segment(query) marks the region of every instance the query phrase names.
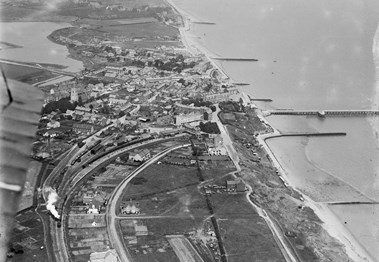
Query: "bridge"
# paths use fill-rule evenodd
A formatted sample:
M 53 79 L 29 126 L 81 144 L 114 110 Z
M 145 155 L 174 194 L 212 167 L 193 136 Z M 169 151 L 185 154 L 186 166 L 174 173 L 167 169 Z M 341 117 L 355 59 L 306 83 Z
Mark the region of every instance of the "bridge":
M 293 110 L 268 110 L 270 111 L 266 111 L 268 115 L 313 115 L 321 117 L 332 116 L 368 116 L 379 115 L 379 110 L 322 110 L 318 111 L 314 110 L 299 110 L 301 111 Z
M 8 60 L 0 59 L 0 63 L 6 64 L 19 66 L 32 68 L 49 71 L 56 74 L 69 76 L 74 77 L 76 76 L 76 73 L 53 68 L 44 67 L 40 65 L 37 62 L 36 64 L 20 62 L 12 61 Z

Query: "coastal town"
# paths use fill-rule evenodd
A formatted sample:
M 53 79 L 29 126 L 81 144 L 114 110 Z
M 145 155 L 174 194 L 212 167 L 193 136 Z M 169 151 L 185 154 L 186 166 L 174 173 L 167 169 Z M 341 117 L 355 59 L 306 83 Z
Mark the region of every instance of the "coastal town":
M 6 261 L 47 261 L 51 262 L 80 261 L 98 262 L 103 261 L 195 261 L 350 261 L 342 244 L 325 230 L 323 223 L 301 193 L 289 185 L 284 172 L 267 146 L 265 139 L 279 135 L 264 118 L 267 113 L 258 108 L 253 98 L 243 93 L 240 87 L 246 83 L 233 82 L 209 56 L 182 35 L 192 21 L 168 1 L 117 1 L 67 0 L 60 6 L 44 10 L 47 1 L 1 1 L 3 9 L 20 14 L 19 21 L 36 21 L 45 19 L 24 15 L 36 8 L 43 8 L 46 21 L 70 21 L 70 26 L 51 32 L 48 40 L 67 48 L 70 58 L 83 62 L 83 69 L 74 73 L 54 63 L 43 64 L 1 59 L 0 63 L 10 78 L 32 85 L 43 92 L 43 106 L 30 157 L 31 161 L 8 249 Z M 228 61 L 238 60 L 253 64 L 258 59 L 246 58 L 220 57 L 216 59 Z M 5 39 L 1 44 L 2 49 L 13 48 Z M 12 21 L 13 17 L 5 15 L 2 19 Z

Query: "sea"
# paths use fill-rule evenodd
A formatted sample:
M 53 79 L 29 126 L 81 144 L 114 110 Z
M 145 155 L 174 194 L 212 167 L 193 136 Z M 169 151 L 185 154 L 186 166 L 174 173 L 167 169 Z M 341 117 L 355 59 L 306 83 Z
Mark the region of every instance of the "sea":
M 172 0 L 174 4 L 191 16 L 194 21 L 208 22 L 216 24 L 191 24 L 191 38 L 216 57 L 256 58 L 259 62 L 215 61 L 234 82 L 250 83 L 242 88 L 244 92 L 255 98 L 269 98 L 274 101 L 256 103 L 258 107 L 264 110 L 278 109 L 317 110 L 340 110 L 379 109 L 379 88 L 377 67 L 379 44 L 378 24 L 379 20 L 379 1 L 375 0 L 285 0 Z M 292 185 L 317 202 L 326 203 L 368 201 L 379 201 L 379 116 L 361 117 L 327 117 L 323 119 L 315 116 L 270 116 L 266 118 L 273 127 L 282 132 L 346 132 L 347 136 L 331 137 L 303 137 L 277 138 L 268 140 L 268 144 L 290 179 Z M 331 210 L 373 258 L 379 261 L 379 205 L 354 204 L 328 206 Z

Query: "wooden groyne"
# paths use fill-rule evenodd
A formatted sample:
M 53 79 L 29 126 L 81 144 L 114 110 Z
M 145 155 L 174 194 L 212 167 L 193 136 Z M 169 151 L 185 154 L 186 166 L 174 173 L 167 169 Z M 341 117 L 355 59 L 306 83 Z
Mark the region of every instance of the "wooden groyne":
M 232 84 L 240 86 L 250 85 L 250 83 L 236 82 Z
M 317 137 L 336 136 L 345 136 L 348 134 L 345 132 L 300 132 L 298 133 L 278 133 L 269 135 L 265 135 L 265 136 L 261 138 L 265 141 L 269 139 L 275 138 L 286 137 L 296 137 L 300 136 L 313 137 Z
M 305 136 L 345 136 L 348 134 L 345 132 L 321 132 L 323 133 L 317 132 L 319 133 L 315 132 L 317 133 L 285 133 L 281 134 L 282 137 Z
M 212 57 L 212 59 L 226 61 L 239 61 L 254 62 L 258 61 L 258 59 L 252 58 L 239 58 L 223 57 Z
M 322 117 L 331 116 L 366 116 L 379 115 L 379 110 L 323 110 L 319 111 L 311 110 L 304 110 L 300 111 L 294 110 L 270 110 L 272 111 L 267 111 L 269 115 L 313 115 Z
M 267 102 L 271 102 L 274 100 L 270 99 L 258 98 L 250 98 L 250 101 L 256 101 Z
M 355 205 L 359 204 L 370 205 L 375 205 L 379 204 L 379 202 L 375 201 L 350 201 L 348 202 L 329 202 L 326 204 L 331 205 Z
M 198 24 L 212 25 L 216 25 L 217 24 L 213 22 L 199 21 L 194 21 L 191 23 Z

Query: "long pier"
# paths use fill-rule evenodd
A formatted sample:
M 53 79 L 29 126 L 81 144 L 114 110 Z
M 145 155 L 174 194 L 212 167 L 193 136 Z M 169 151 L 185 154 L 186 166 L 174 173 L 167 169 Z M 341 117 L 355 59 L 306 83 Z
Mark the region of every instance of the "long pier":
M 379 110 L 323 110 L 319 111 L 313 110 L 299 110 L 301 111 L 295 110 L 269 110 L 271 111 L 267 111 L 268 115 L 313 115 L 321 117 L 332 116 L 364 116 L 379 115 Z
M 250 62 L 254 62 L 258 61 L 258 59 L 252 58 L 240 58 L 224 57 L 211 57 L 212 59 L 226 61 L 241 61 Z

